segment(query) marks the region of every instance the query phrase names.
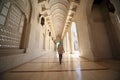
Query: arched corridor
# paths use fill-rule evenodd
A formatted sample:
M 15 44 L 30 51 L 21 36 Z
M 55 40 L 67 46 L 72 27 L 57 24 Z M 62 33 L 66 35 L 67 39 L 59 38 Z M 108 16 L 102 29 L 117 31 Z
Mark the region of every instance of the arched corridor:
M 119 80 L 120 66 L 120 26 L 120 0 L 0 0 L 0 74 L 0 80 L 12 80 L 24 78 L 21 80 L 48 80 L 46 79 L 55 80 L 59 79 L 68 80 Z M 63 63 L 60 65 L 58 61 L 58 47 L 58 42 L 61 42 L 65 52 L 63 56 Z M 77 27 L 75 32 L 72 26 Z

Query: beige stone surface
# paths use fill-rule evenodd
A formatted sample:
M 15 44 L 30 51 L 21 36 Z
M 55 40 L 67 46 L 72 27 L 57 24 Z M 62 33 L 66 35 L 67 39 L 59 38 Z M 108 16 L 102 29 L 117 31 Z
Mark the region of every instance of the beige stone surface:
M 44 56 L 37 58 L 29 62 L 11 70 L 0 75 L 0 80 L 119 80 L 120 78 L 120 72 L 116 71 L 113 69 L 111 69 L 111 66 L 106 66 L 105 63 L 106 65 L 105 61 L 101 62 L 92 62 L 83 58 L 81 58 L 78 56 L 73 56 L 76 54 L 64 54 L 63 56 L 63 60 L 62 64 L 59 64 L 58 58 L 55 53 L 51 53 L 53 54 L 48 54 Z M 117 65 L 119 65 L 120 61 L 117 61 Z M 113 63 L 114 63 L 113 59 L 112 61 L 108 61 Z M 116 69 L 118 69 L 117 67 Z
M 27 62 L 37 57 L 44 55 L 44 51 L 45 52 L 53 53 L 57 48 L 57 44 L 56 42 L 60 39 L 56 39 L 57 35 L 61 34 L 60 35 L 61 38 L 64 39 L 64 44 L 65 51 L 70 52 L 75 50 L 72 50 L 74 44 L 69 44 L 72 43 L 72 37 L 71 39 L 68 37 L 72 36 L 71 32 L 69 30 L 73 21 L 74 23 L 75 21 L 77 30 L 79 47 L 80 55 L 83 57 L 87 58 L 88 60 L 81 58 L 74 58 L 74 56 L 70 55 L 63 55 L 65 56 L 63 59 L 63 63 L 60 67 L 58 63 L 58 58 L 53 54 L 52 56 L 48 55 L 41 57 L 21 66 L 11 71 L 14 71 L 12 72 L 19 71 L 17 72 L 28 71 L 60 71 L 60 70 L 64 71 L 73 70 L 73 73 L 75 76 L 74 71 L 77 67 L 77 69 L 82 71 L 87 70 L 97 70 L 102 69 L 104 73 L 104 69 L 108 69 L 112 64 L 108 64 L 104 66 L 90 61 L 89 60 L 92 60 L 92 61 L 99 60 L 107 59 L 120 58 L 120 38 L 119 33 L 120 35 L 119 11 L 120 13 L 119 6 L 120 8 L 118 0 L 110 0 L 111 4 L 115 7 L 115 12 L 113 13 L 107 11 L 109 10 L 106 10 L 103 14 L 104 7 L 106 8 L 103 4 L 97 5 L 93 5 L 94 0 L 38 0 L 41 1 L 35 0 L 0 0 L 4 2 L 0 6 L 1 10 L 0 15 L 0 44 L 1 50 L 4 46 L 5 51 L 5 55 L 0 56 L 0 72 L 2 72 L 10 69 Z M 14 29 L 19 30 L 15 28 L 14 27 L 16 21 L 19 27 L 19 19 L 21 19 L 20 15 L 18 14 L 22 13 L 25 19 L 25 23 L 23 27 L 23 34 L 21 30 L 21 34 L 19 35 L 23 38 L 19 38 L 19 43 L 18 43 L 16 48 L 19 49 L 24 49 L 26 53 L 22 53 L 16 52 L 11 55 L 8 49 L 5 48 L 12 48 L 15 46 L 10 46 L 9 44 L 15 44 L 14 40 L 12 39 L 15 39 L 16 33 L 11 33 L 15 31 Z M 11 18 L 13 22 L 6 21 L 9 19 L 7 13 L 12 12 Z M 45 25 L 41 26 L 41 17 L 45 17 Z M 17 10 L 12 9 L 17 13 L 15 15 L 12 10 L 10 10 L 11 6 L 14 6 L 12 5 L 16 6 Z M 6 27 L 7 23 L 11 26 L 10 27 Z M 56 75 L 52 78 L 57 79 Z M 113 68 L 118 68 L 118 66 L 114 66 Z M 4 54 L 1 51 L 0 54 Z M 15 17 L 19 16 L 19 18 Z M 109 70 L 105 72 L 109 72 Z M 59 72 L 57 73 L 55 74 L 59 74 Z M 48 34 L 51 33 L 51 35 Z M 8 44 L 5 43 L 7 43 L 8 40 Z M 70 77 L 71 79 L 71 74 Z

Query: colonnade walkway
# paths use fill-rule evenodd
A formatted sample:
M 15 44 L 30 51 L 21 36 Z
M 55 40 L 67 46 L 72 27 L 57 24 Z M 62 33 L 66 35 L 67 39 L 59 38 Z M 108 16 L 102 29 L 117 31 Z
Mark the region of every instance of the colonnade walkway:
M 57 53 L 48 53 L 50 54 L 46 54 L 27 63 L 19 66 L 1 75 L 0 80 L 120 80 L 120 61 L 113 60 L 109 60 L 98 62 L 93 62 L 86 59 L 80 57 L 76 54 L 72 54 L 64 53 L 63 57 L 62 64 L 59 64 L 58 56 Z

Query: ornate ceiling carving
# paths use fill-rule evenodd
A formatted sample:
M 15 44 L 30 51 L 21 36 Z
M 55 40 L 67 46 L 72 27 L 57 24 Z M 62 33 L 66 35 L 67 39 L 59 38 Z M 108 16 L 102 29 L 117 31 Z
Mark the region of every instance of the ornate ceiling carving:
M 46 6 L 46 10 L 42 12 L 44 12 L 44 16 L 46 14 L 49 16 L 46 16 L 47 22 L 50 26 L 52 30 L 52 34 L 54 34 L 54 39 L 59 39 L 63 37 L 67 28 L 68 27 L 69 27 L 72 21 L 72 19 L 76 10 L 77 6 L 77 3 L 76 2 L 80 0 L 47 0 L 46 3 L 45 8 Z M 42 1 L 44 0 L 40 0 L 38 1 Z
M 48 5 L 49 3 L 50 10 L 52 21 L 53 26 L 55 31 L 55 35 L 57 36 L 60 35 L 61 37 L 63 29 L 66 21 L 66 19 L 70 5 L 70 3 L 66 0 L 49 0 Z

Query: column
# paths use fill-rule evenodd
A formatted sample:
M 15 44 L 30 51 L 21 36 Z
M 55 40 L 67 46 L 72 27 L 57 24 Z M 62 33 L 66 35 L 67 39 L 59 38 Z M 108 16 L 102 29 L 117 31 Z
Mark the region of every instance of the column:
M 47 50 L 47 28 L 45 31 L 45 45 L 44 43 L 45 47 L 45 50 Z

